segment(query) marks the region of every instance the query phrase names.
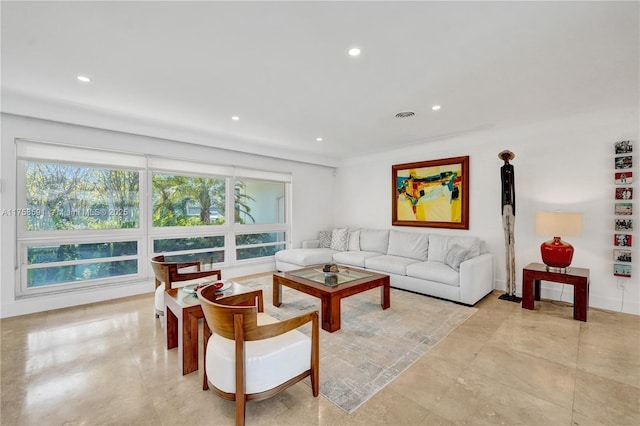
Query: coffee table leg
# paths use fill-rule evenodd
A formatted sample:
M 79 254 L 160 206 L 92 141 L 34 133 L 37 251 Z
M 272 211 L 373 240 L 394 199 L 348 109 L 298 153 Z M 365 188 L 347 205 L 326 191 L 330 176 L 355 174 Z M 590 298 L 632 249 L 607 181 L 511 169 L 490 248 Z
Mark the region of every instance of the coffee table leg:
M 382 287 L 381 288 L 381 305 L 383 310 L 389 308 L 390 306 L 390 282 L 389 277 L 387 277 Z
M 329 332 L 333 332 L 339 330 L 341 325 L 341 301 L 340 297 L 334 296 L 327 296 L 322 298 L 321 306 L 322 312 L 322 328 Z
M 277 307 L 281 306 L 282 300 L 282 287 L 277 277 L 274 274 L 273 279 L 273 286 L 272 293 L 273 305 Z

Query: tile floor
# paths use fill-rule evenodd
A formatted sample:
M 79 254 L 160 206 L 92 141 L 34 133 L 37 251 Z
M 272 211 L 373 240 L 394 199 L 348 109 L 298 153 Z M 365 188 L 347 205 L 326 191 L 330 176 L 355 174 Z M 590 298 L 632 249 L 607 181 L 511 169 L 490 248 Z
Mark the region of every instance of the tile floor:
M 346 414 L 322 397 L 313 398 L 309 387 L 302 382 L 271 399 L 247 404 L 247 425 L 411 425 L 484 424 L 523 425 L 640 425 L 640 317 L 591 309 L 587 324 L 572 320 L 572 307 L 549 302 L 538 303 L 535 311 L 522 310 L 519 304 L 500 300 L 496 291 L 476 305 L 480 310 L 425 356 L 351 415 Z M 163 330 L 153 316 L 153 296 L 149 294 L 95 304 L 0 320 L 1 336 L 1 425 L 219 425 L 234 424 L 234 404 L 201 389 L 202 370 L 182 377 L 177 370 L 177 350 L 164 349 Z

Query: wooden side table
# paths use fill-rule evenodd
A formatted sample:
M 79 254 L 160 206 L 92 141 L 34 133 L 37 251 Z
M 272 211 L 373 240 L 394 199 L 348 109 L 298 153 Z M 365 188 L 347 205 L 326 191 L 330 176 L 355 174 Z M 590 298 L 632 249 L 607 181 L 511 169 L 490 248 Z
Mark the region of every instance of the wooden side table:
M 522 309 L 534 309 L 534 300 L 540 300 L 540 280 L 566 284 L 574 285 L 574 319 L 587 322 L 587 318 L 589 291 L 589 269 L 570 267 L 566 273 L 552 272 L 546 270 L 546 265 L 539 263 L 531 263 L 523 269 L 523 288 Z

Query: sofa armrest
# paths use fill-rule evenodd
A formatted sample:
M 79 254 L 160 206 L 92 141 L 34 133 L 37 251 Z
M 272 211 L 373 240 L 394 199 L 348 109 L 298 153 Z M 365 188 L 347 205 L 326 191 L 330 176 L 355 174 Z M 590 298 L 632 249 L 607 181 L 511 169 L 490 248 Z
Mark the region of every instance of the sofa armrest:
M 494 256 L 490 253 L 485 253 L 465 261 L 460 264 L 460 302 L 471 305 L 474 304 L 489 293 L 494 289 Z
M 301 248 L 319 248 L 320 242 L 319 240 L 305 240 L 307 241 L 302 241 L 301 246 Z

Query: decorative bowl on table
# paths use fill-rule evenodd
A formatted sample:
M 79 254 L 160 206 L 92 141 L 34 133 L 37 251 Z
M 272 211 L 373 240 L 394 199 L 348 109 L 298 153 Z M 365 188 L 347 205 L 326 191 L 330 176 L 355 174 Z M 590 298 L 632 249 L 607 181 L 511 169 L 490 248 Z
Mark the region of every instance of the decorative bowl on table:
M 338 265 L 334 264 L 325 264 L 322 269 L 324 273 L 325 277 L 332 277 L 336 275 L 339 271 Z
M 213 286 L 216 288 L 216 293 L 222 292 L 227 289 L 231 286 L 231 281 L 219 280 L 214 282 L 208 282 L 182 287 L 182 290 L 186 293 L 196 295 L 198 290 L 204 287 Z

